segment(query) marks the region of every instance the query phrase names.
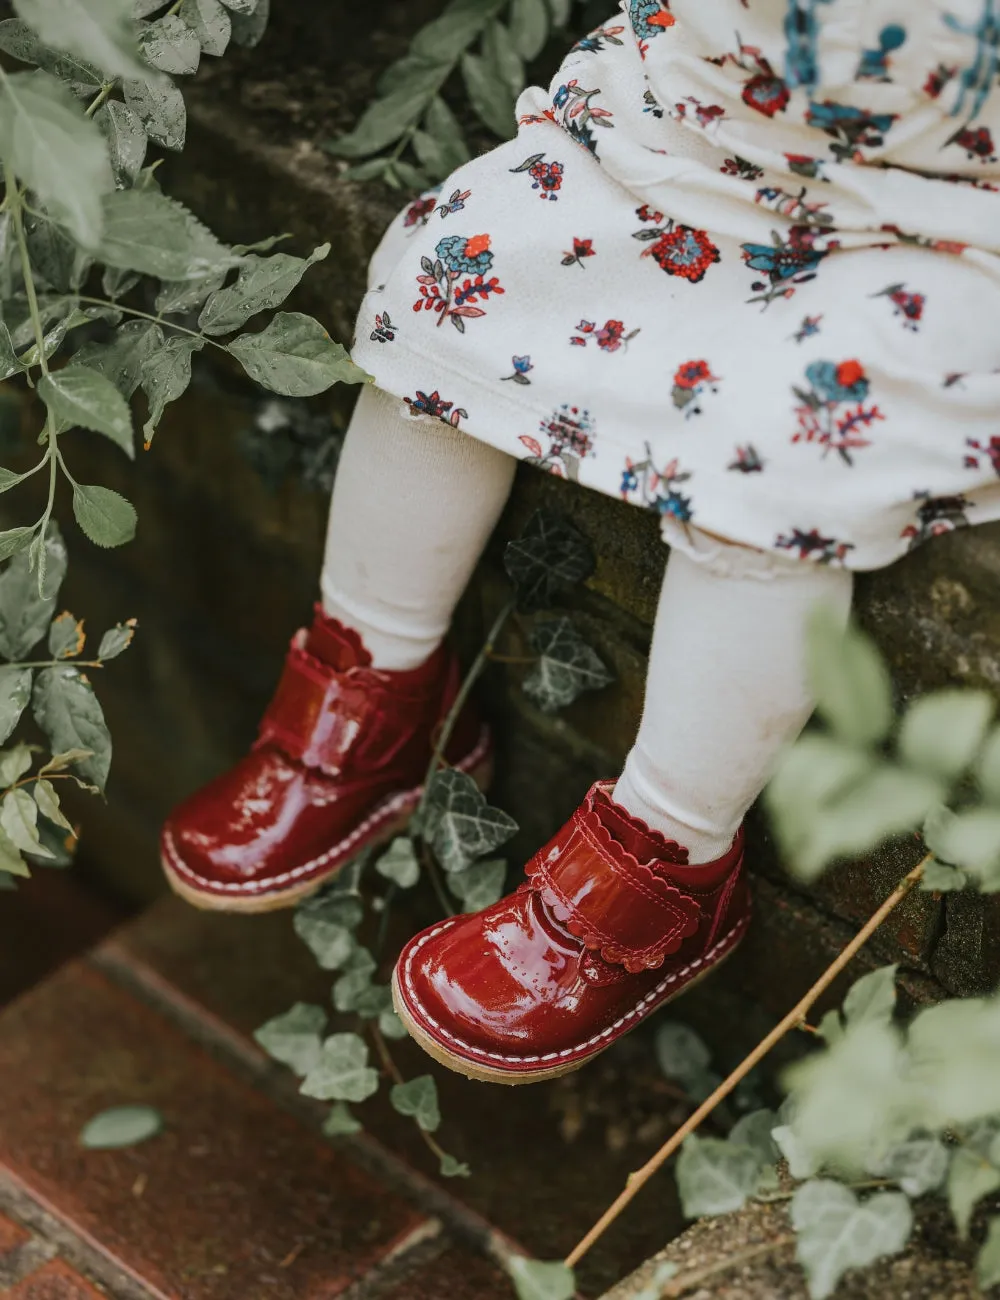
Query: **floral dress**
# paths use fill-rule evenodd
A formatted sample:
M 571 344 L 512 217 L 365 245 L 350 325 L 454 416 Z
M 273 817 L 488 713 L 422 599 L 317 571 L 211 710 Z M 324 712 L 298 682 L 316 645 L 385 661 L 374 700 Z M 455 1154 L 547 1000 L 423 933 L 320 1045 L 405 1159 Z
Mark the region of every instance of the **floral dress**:
M 1000 0 L 623 0 L 622 11 L 574 47 L 548 90 L 529 88 L 519 100 L 517 137 L 460 168 L 437 193 L 423 196 L 398 217 L 376 254 L 359 322 L 354 359 L 416 415 L 435 417 L 552 473 L 658 513 L 674 545 L 698 528 L 755 547 L 855 569 L 880 568 L 930 536 L 1000 517 L 1000 99 Z

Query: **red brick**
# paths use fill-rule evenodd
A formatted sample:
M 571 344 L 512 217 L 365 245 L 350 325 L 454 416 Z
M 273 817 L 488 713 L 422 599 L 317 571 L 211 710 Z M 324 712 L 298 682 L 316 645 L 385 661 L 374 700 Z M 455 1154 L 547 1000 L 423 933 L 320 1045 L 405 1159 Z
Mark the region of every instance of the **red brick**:
M 511 1300 L 513 1292 L 512 1285 L 500 1268 L 491 1261 L 460 1248 L 453 1248 L 416 1272 L 407 1276 L 394 1288 L 385 1293 L 382 1300 L 485 1300 Z
M 8 1253 L 29 1239 L 30 1233 L 19 1224 L 0 1213 L 0 1257 Z
M 105 1293 L 99 1291 L 74 1269 L 64 1262 L 57 1259 L 47 1264 L 4 1293 L 5 1300 L 107 1300 Z
M 223 1300 L 267 1294 L 269 1300 L 325 1300 L 338 1295 L 421 1222 L 415 1211 L 349 1163 L 345 1155 L 240 1081 L 156 1014 L 90 968 L 75 963 L 9 1007 L 0 1018 L 0 1161 L 37 1197 L 124 1267 L 164 1294 L 182 1300 Z M 111 1105 L 152 1104 L 165 1115 L 165 1132 L 137 1147 L 117 1151 L 87 1151 L 78 1144 L 78 1133 L 89 1118 Z

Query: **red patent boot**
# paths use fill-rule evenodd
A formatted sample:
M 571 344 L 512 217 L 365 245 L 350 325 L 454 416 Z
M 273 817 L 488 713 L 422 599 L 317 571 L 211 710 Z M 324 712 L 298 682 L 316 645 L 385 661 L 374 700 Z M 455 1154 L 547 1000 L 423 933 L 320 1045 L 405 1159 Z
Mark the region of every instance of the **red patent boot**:
M 401 953 L 393 978 L 394 1006 L 413 1037 L 437 1061 L 472 1078 L 521 1085 L 561 1075 L 582 1066 L 710 971 L 732 952 L 746 930 L 750 915 L 749 895 L 744 875 L 742 830 L 726 855 L 710 865 L 685 866 L 688 852 L 632 817 L 610 798 L 611 783 L 596 784 L 568 823 L 527 867 L 527 880 L 515 892 L 477 915 L 452 918 L 418 935 Z
M 376 670 L 358 635 L 317 610 L 314 624 L 294 636 L 282 676 L 251 753 L 176 809 L 162 830 L 162 864 L 172 888 L 199 908 L 255 912 L 290 906 L 316 890 L 361 850 L 387 841 L 402 830 L 418 802 L 436 731 L 457 694 L 460 678 L 455 658 L 442 646 L 419 668 L 405 673 Z M 467 705 L 454 731 L 446 759 L 484 785 L 488 782 L 492 753 L 489 733 Z

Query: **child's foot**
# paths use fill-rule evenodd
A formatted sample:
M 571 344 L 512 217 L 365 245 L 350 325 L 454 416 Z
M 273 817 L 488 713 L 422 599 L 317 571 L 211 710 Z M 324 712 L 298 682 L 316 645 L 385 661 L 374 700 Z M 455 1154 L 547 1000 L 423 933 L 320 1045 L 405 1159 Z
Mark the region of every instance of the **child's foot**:
M 612 803 L 609 784 L 595 786 L 569 822 L 527 866 L 528 879 L 514 893 L 477 915 L 452 918 L 418 935 L 401 953 L 393 978 L 394 1006 L 413 1037 L 436 1061 L 471 1078 L 511 1084 L 528 1083 L 568 1073 L 590 1060 L 721 962 L 743 937 L 751 911 L 744 873 L 742 831 L 726 856 L 711 864 L 685 867 L 687 853 Z
M 459 681 L 456 663 L 442 646 L 421 668 L 403 673 L 376 670 L 357 635 L 317 610 L 315 622 L 294 637 L 282 678 L 250 755 L 177 808 L 164 827 L 161 844 L 163 866 L 173 890 L 200 908 L 254 912 L 289 906 L 316 890 L 361 850 L 388 840 L 403 829 L 419 798 L 436 731 L 456 694 Z M 446 757 L 485 785 L 491 762 L 490 736 L 467 706 L 455 731 Z

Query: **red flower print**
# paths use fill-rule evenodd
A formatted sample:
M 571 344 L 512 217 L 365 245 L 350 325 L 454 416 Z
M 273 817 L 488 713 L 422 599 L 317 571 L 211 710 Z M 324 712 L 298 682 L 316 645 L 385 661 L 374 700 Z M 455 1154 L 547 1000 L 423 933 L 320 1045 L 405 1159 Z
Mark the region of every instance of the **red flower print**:
M 781 77 L 768 73 L 760 73 L 749 80 L 744 86 L 742 93 L 742 99 L 748 106 L 769 117 L 773 117 L 788 106 L 790 98 L 790 92 L 786 83 Z
M 548 439 L 549 447 L 547 453 L 538 438 L 528 435 L 520 435 L 519 440 L 529 452 L 528 462 L 559 476 L 575 481 L 579 478 L 580 461 L 593 453 L 595 430 L 589 411 L 564 403 L 547 419 L 542 420 L 539 427 L 542 435 Z
M 651 209 L 648 204 L 644 204 L 635 211 L 639 221 L 657 224 L 663 223 L 664 217 L 662 213 Z
M 937 68 L 929 73 L 923 88 L 925 94 L 934 99 L 938 98 L 947 84 L 958 72 L 957 67 L 949 67 L 940 63 Z
M 406 211 L 404 219 L 404 228 L 410 228 L 418 225 L 425 225 L 437 206 L 437 197 L 422 197 L 413 202 Z
M 692 283 L 698 283 L 703 279 L 709 267 L 721 260 L 720 250 L 712 243 L 706 232 L 683 225 L 678 225 L 672 230 L 662 235 L 642 255 L 650 255 L 665 272 L 685 279 Z
M 848 360 L 839 364 L 836 368 L 836 381 L 843 389 L 850 389 L 867 379 L 864 369 L 858 360 Z
M 441 420 L 457 428 L 462 418 L 467 418 L 468 412 L 462 408 L 455 408 L 453 402 L 443 400 L 438 389 L 429 394 L 417 389 L 415 397 L 404 396 L 404 401 L 408 406 L 412 414 L 430 416 Z
M 686 389 L 693 389 L 703 382 L 711 382 L 714 378 L 709 365 L 705 360 L 688 362 L 679 367 L 674 378 L 675 386 Z
M 984 163 L 998 161 L 991 131 L 985 125 L 974 129 L 970 126 L 966 126 L 954 134 L 946 143 L 951 144 L 956 144 L 965 149 L 970 160 L 977 158 Z
M 918 331 L 923 315 L 926 299 L 925 294 L 909 292 L 904 284 L 893 284 L 872 297 L 886 296 L 894 305 L 896 315 L 902 317 L 904 327 L 914 332 Z
M 421 257 L 421 274 L 417 276 L 419 296 L 413 307 L 413 312 L 434 311 L 438 316 L 438 325 L 448 318 L 459 332 L 465 333 L 465 318 L 477 318 L 486 315 L 484 308 L 474 305 L 476 299 L 485 302 L 493 295 L 501 295 L 505 292 L 496 275 L 486 278 L 494 262 L 489 234 L 478 234 L 471 237 L 449 235 L 440 240 L 435 249 L 436 259 Z
M 705 360 L 692 360 L 682 364 L 675 373 L 672 396 L 675 407 L 684 411 L 686 417 L 701 412 L 700 400 L 706 391 L 716 392 L 720 378 L 712 373 L 710 364 Z
M 572 336 L 569 343 L 576 346 L 585 346 L 589 337 L 593 337 L 602 351 L 615 352 L 628 343 L 641 331 L 637 329 L 627 332 L 623 322 L 619 320 L 609 320 L 599 329 L 595 322 L 582 320 L 577 327 L 579 334 Z
M 582 239 L 574 237 L 572 251 L 564 253 L 562 261 L 563 266 L 579 265 L 583 268 L 583 259 L 595 256 L 592 239 Z

